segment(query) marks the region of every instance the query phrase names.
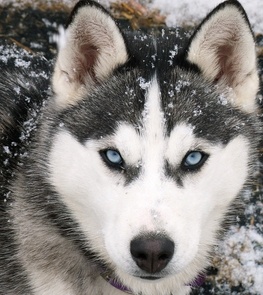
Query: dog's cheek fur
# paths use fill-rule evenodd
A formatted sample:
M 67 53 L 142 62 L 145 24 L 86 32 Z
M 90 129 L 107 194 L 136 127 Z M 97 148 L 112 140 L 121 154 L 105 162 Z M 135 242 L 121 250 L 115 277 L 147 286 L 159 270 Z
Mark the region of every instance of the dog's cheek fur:
M 105 212 L 102 212 L 103 208 L 106 212 L 108 207 L 107 200 L 104 194 L 106 187 L 108 191 L 112 191 L 116 182 L 111 183 L 109 176 L 110 173 L 105 166 L 102 165 L 102 161 L 98 152 L 95 144 L 89 143 L 89 148 L 83 145 L 74 137 L 66 131 L 61 131 L 56 137 L 52 146 L 49 160 L 50 166 L 50 180 L 52 185 L 54 185 L 64 201 L 74 214 L 74 216 L 81 226 L 84 233 L 89 236 L 91 236 L 96 239 L 90 242 L 97 246 L 102 245 L 101 234 L 101 224 L 105 224 Z M 99 241 L 94 237 L 100 237 Z M 101 187 L 102 182 L 104 187 Z M 96 196 L 94 198 L 90 196 Z

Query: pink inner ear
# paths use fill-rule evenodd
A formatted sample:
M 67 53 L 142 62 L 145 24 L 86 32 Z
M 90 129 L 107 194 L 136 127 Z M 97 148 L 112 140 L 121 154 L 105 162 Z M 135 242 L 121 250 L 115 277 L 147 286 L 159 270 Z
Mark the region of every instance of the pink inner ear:
M 216 54 L 217 55 L 218 73 L 215 78 L 214 81 L 215 83 L 222 79 L 221 78 L 225 79 L 225 84 L 226 82 L 228 86 L 233 86 L 235 80 L 235 76 L 237 71 L 237 68 L 235 64 L 233 56 L 235 55 L 233 46 L 229 44 L 226 44 L 219 47 Z
M 73 68 L 75 69 L 74 71 L 74 75 L 76 80 L 83 84 L 87 74 L 88 73 L 90 77 L 91 77 L 93 81 L 96 81 L 96 77 L 94 69 L 94 64 L 95 66 L 98 54 L 98 48 L 92 45 L 87 42 L 86 44 L 81 44 L 78 53 L 74 59 Z

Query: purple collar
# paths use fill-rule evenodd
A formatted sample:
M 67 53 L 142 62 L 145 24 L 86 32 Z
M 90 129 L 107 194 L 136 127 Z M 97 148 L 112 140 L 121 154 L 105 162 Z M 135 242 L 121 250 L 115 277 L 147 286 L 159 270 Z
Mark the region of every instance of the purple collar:
M 117 289 L 124 292 L 124 293 L 131 294 L 132 294 L 132 291 L 125 286 L 116 279 L 114 278 L 112 278 L 108 275 L 102 275 L 103 278 L 110 284 Z M 190 283 L 186 285 L 188 286 L 195 287 L 199 287 L 204 283 L 206 278 L 206 274 L 204 272 L 200 272 L 196 278 Z
M 108 282 L 114 287 L 117 289 L 129 294 L 132 294 L 131 290 L 130 290 L 125 286 L 121 284 L 118 280 L 110 278 Z
M 111 285 L 117 289 L 126 293 L 131 294 L 132 294 L 131 290 L 129 289 L 121 283 L 115 278 L 110 277 L 112 276 L 106 275 L 104 274 L 106 273 L 101 273 L 102 278 L 104 279 Z
M 187 284 L 187 286 L 195 287 L 199 287 L 204 283 L 206 279 L 206 275 L 205 272 L 200 272 L 198 275 L 191 283 Z

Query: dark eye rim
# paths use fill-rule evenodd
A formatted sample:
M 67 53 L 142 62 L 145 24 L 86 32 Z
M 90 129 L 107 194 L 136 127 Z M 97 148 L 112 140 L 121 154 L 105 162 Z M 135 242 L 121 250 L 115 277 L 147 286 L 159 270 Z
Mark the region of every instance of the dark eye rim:
M 99 153 L 101 157 L 107 166 L 110 168 L 121 170 L 125 170 L 125 164 L 120 152 L 115 148 L 108 148 L 106 149 L 100 150 Z M 113 151 L 117 152 L 120 156 L 122 160 L 121 163 L 114 163 L 109 160 L 106 154 L 108 150 L 109 152 L 110 150 Z
M 188 152 L 183 159 L 181 165 L 182 170 L 189 172 L 193 172 L 199 170 L 204 164 L 207 160 L 209 156 L 208 154 L 202 151 L 198 150 L 192 150 Z M 190 154 L 194 152 L 198 152 L 201 153 L 202 157 L 200 161 L 195 165 L 188 165 L 186 164 L 186 160 L 189 155 Z

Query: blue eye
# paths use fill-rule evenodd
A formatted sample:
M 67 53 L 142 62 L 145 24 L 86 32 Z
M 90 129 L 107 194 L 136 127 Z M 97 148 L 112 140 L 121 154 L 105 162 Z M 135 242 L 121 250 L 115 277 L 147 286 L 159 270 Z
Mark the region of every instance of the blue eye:
M 108 150 L 104 150 L 100 151 L 102 158 L 109 167 L 113 168 L 124 169 L 123 165 L 124 163 L 124 162 L 121 155 L 117 150 L 111 149 L 106 149 Z
M 207 155 L 199 151 L 192 151 L 187 154 L 183 162 L 184 167 L 188 169 L 195 169 L 200 168 L 205 161 L 208 157 Z
M 112 164 L 119 165 L 123 162 L 122 158 L 120 154 L 120 153 L 115 150 L 107 150 L 106 149 L 105 154 L 107 158 Z

